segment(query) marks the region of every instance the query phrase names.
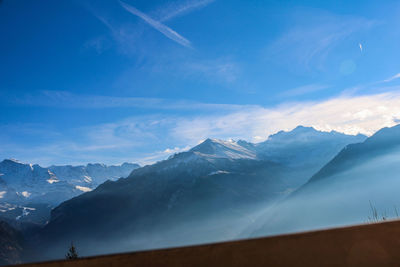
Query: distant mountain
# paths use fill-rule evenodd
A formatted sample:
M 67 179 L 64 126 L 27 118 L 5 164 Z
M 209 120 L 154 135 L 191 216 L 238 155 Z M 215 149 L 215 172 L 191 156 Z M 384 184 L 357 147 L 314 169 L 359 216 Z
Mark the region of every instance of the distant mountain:
M 383 128 L 372 136 L 361 143 L 348 145 L 335 157 L 315 174 L 308 182 L 293 193 L 283 202 L 268 210 L 258 219 L 256 224 L 251 227 L 254 235 L 277 234 L 275 233 L 289 232 L 364 222 L 383 218 L 398 217 L 398 210 L 400 206 L 400 124 L 391 128 Z M 375 218 L 373 214 L 374 208 L 379 218 Z
M 43 223 L 48 220 L 50 213 L 50 209 L 62 202 L 83 193 L 91 190 L 101 183 L 108 179 L 115 180 L 119 178 L 128 176 L 132 170 L 139 167 L 137 164 L 125 163 L 119 166 L 107 166 L 103 164 L 89 164 L 85 166 L 53 166 L 49 168 L 44 168 L 36 164 L 25 164 L 13 159 L 5 159 L 0 164 L 0 216 L 9 219 L 13 218 L 18 221 Z
M 135 169 L 139 168 L 140 165 L 133 163 L 124 163 L 121 165 L 112 165 L 108 166 L 104 164 L 95 163 L 97 164 L 88 164 L 85 166 L 82 165 L 78 166 L 65 165 L 59 166 L 51 166 L 47 168 L 53 173 L 61 180 L 66 181 L 76 186 L 85 187 L 92 189 L 98 185 L 108 180 L 114 180 L 118 179 L 122 177 L 126 177 Z
M 2 181 L 1 192 L 1 199 L 6 202 L 27 203 L 27 202 L 57 204 L 64 200 L 74 196 L 82 192 L 67 182 L 59 180 L 52 172 L 45 168 L 40 167 L 39 165 L 25 164 L 15 160 L 7 159 L 0 162 L 0 180 Z
M 246 225 L 250 224 L 255 218 L 255 207 L 263 207 L 282 197 L 313 174 L 314 170 L 320 168 L 347 144 L 362 141 L 367 137 L 361 136 L 350 136 L 334 132 L 328 133 L 317 131 L 313 128 L 299 127 L 290 132 L 280 132 L 262 143 L 254 144 L 243 141 L 209 139 L 188 151 L 173 155 L 169 159 L 134 170 L 128 178 L 106 182 L 95 189 L 63 203 L 52 211 L 51 219 L 41 234 L 50 254 L 61 248 L 72 239 L 80 243 L 83 248 L 82 254 L 108 253 L 126 250 L 151 248 L 221 240 L 232 238 Z
M 308 164 L 312 162 L 316 159 L 320 161 L 324 161 L 332 159 L 343 147 L 349 144 L 363 142 L 366 138 L 366 136 L 360 134 L 355 136 L 348 135 L 334 131 L 328 132 L 324 132 L 318 131 L 311 127 L 298 126 L 293 130 L 289 132 L 281 131 L 276 134 L 272 135 L 264 142 L 257 144 L 257 150 L 260 157 L 270 158 L 293 165 L 297 165 Z
M 258 158 L 262 158 L 287 165 L 293 172 L 287 176 L 288 183 L 293 187 L 297 187 L 305 183 L 310 176 L 314 174 L 323 166 L 338 154 L 346 145 L 363 142 L 367 137 L 360 134 L 354 136 L 336 132 L 335 131 L 325 132 L 318 131 L 311 127 L 298 126 L 294 130 L 287 132 L 281 131 L 276 134 L 272 135 L 264 142 L 256 144 Z

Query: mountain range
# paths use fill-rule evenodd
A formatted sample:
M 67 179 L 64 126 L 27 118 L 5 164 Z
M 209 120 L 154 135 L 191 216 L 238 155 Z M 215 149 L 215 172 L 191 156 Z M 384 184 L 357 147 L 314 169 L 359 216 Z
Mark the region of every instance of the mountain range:
M 46 168 L 40 166 L 36 164 L 25 164 L 13 159 L 5 159 L 0 164 L 0 217 L 22 221 L 41 223 L 46 222 L 49 218 L 50 210 L 62 202 L 83 193 L 91 190 L 108 179 L 113 180 L 128 176 L 132 170 L 139 167 L 139 165 L 130 163 L 125 163 L 119 166 L 107 166 L 103 164 L 89 164 L 85 166 L 53 166 Z
M 122 177 L 126 177 L 135 169 L 139 168 L 140 165 L 133 163 L 126 163 L 126 162 L 120 165 L 112 165 L 108 166 L 104 164 L 96 163 L 94 164 L 90 163 L 86 165 L 75 166 L 69 165 L 65 165 L 57 166 L 53 165 L 48 168 L 51 172 L 55 174 L 59 179 L 67 182 L 85 190 L 84 188 L 93 189 L 107 180 L 114 180 L 118 179 Z
M 257 217 L 260 207 L 265 207 L 287 196 L 305 182 L 348 144 L 362 142 L 367 138 L 362 135 L 352 136 L 334 132 L 321 132 L 309 127 L 300 126 L 289 132 L 282 131 L 271 136 L 264 142 L 255 144 L 243 141 L 208 139 L 186 152 L 178 153 L 163 161 L 136 169 L 126 178 L 115 181 L 107 181 L 91 191 L 64 202 L 52 211 L 50 220 L 39 234 L 44 246 L 49 248 L 47 257 L 58 254 L 72 240 L 81 246 L 81 252 L 86 255 L 140 249 L 173 246 L 222 240 L 235 238 L 245 225 L 249 225 Z
M 335 132 L 322 132 L 310 127 L 299 126 L 291 131 L 280 131 L 261 143 L 231 140 L 207 139 L 190 150 L 172 155 L 168 159 L 142 167 L 132 164 L 123 164 L 119 166 L 107 166 L 100 164 L 89 164 L 85 166 L 51 166 L 45 169 L 38 165 L 24 164 L 14 160 L 5 160 L 0 163 L 0 186 L 2 217 L 9 223 L 16 225 L 26 239 L 30 251 L 38 247 L 42 248 L 37 260 L 61 258 L 72 240 L 82 256 L 187 245 L 302 231 L 336 226 L 380 221 L 399 217 L 400 199 L 398 192 L 400 167 L 400 125 L 389 128 L 383 128 L 370 137 L 361 135 L 353 136 Z M 33 218 L 42 225 L 34 227 L 21 223 L 28 218 Z M 47 214 L 39 212 L 43 207 L 39 205 L 47 205 Z M 3 214 L 12 214 L 8 218 Z

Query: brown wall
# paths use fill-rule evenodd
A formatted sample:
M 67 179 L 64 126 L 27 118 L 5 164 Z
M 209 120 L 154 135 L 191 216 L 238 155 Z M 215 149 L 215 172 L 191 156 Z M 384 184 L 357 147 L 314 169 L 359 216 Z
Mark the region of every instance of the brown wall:
M 92 266 L 100 267 L 107 266 L 164 266 L 168 267 L 177 266 L 189 267 L 194 266 L 204 267 L 223 266 L 347 266 L 400 266 L 400 220 L 375 224 L 371 224 L 342 228 L 263 238 L 188 247 L 151 251 L 85 258 L 73 261 L 60 261 L 37 264 L 29 264 L 24 266 L 40 267 L 63 266 L 69 267 Z

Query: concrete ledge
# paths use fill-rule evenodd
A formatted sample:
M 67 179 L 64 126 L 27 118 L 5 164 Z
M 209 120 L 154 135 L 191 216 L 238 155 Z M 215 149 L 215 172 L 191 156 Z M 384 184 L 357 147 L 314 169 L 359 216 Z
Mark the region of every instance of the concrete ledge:
M 238 241 L 168 249 L 139 252 L 84 258 L 73 261 L 59 261 L 22 265 L 28 267 L 50 267 L 61 266 L 70 267 L 91 266 L 95 267 L 112 266 L 144 266 L 149 267 L 158 266 L 175 267 L 180 266 L 184 267 L 195 266 L 203 267 L 226 266 L 350 266 L 400 266 L 400 221 L 385 222 L 325 230 Z

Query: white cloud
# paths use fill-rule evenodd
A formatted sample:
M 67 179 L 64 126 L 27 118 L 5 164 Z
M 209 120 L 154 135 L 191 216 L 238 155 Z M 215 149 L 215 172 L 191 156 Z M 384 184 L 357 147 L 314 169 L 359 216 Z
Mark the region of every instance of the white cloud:
M 285 91 L 280 94 L 281 97 L 290 97 L 299 96 L 315 92 L 320 91 L 329 87 L 327 85 L 313 84 L 309 84 L 311 85 L 307 85 L 299 87 Z
M 176 147 L 172 148 L 168 148 L 163 151 L 163 153 L 168 154 L 177 153 L 191 149 L 189 148 L 191 147 L 187 146 L 183 148 Z
M 400 78 L 400 73 L 397 74 L 383 81 L 386 82 L 390 82 Z
M 185 38 L 167 26 L 158 21 L 153 19 L 144 13 L 132 6 L 120 1 L 122 7 L 130 13 L 139 17 L 145 21 L 151 26 L 163 34 L 170 39 L 186 47 L 191 47 L 191 45 L 190 41 Z
M 168 148 L 162 151 L 158 151 L 150 153 L 146 153 L 139 159 L 136 162 L 143 166 L 146 165 L 151 164 L 158 161 L 164 160 L 170 156 L 177 153 L 188 151 L 191 147 L 190 146 L 186 146 L 184 147 L 180 147 Z
M 208 80 L 225 83 L 226 84 L 231 84 L 235 82 L 240 74 L 241 70 L 237 63 L 230 59 L 218 58 L 220 59 L 209 60 L 195 61 L 184 63 L 181 68 L 181 72 L 186 73 L 191 76 L 194 76 L 198 75 L 206 77 Z
M 185 119 L 177 123 L 177 127 L 173 129 L 174 135 L 193 143 L 200 139 L 208 137 L 244 139 L 256 142 L 264 140 L 270 135 L 280 130 L 289 130 L 294 128 L 299 125 L 312 126 L 323 131 L 329 131 L 333 130 L 349 134 L 355 134 L 362 133 L 367 135 L 371 135 L 380 128 L 397 124 L 397 119 L 400 118 L 400 93 L 383 93 L 385 94 L 362 96 L 343 96 L 320 102 L 307 102 L 289 103 L 273 108 L 254 107 L 250 108 L 244 108 L 240 111 L 221 116 L 206 116 L 189 119 Z
M 133 97 L 102 96 L 100 95 L 89 95 L 75 94 L 64 91 L 41 91 L 34 94 L 20 95 L 15 95 L 3 96 L 2 101 L 10 104 L 28 106 L 67 108 L 97 109 L 112 108 L 141 108 L 165 110 L 196 110 L 200 109 L 205 110 L 232 110 L 241 108 L 244 106 L 229 104 L 214 104 L 183 100 L 174 100 L 159 98 Z

